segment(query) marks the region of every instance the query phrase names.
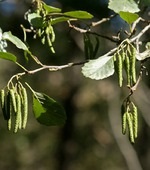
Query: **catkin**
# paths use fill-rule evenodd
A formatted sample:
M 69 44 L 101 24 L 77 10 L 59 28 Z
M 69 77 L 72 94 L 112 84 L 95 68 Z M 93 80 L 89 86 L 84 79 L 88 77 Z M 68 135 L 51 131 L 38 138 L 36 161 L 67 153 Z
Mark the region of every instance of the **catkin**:
M 5 120 L 8 120 L 9 118 L 7 114 L 7 95 L 5 95 L 5 92 L 3 88 L 0 92 L 0 99 L 2 110 L 3 116 Z
M 49 28 L 50 26 L 49 30 L 50 28 L 51 40 L 53 43 L 55 40 L 55 33 L 53 28 L 50 24 Z
M 132 48 L 132 52 L 131 65 L 131 72 L 133 84 L 137 83 L 136 82 L 136 50 L 133 46 Z
M 124 105 L 124 102 L 121 107 L 122 123 L 122 134 L 126 134 L 127 124 L 127 119 L 126 116 L 127 118 L 126 113 L 126 109 Z
M 10 114 L 9 119 L 7 121 L 7 128 L 10 132 L 12 124 L 12 111 L 13 113 L 11 102 L 9 103 L 10 105 L 10 111 L 9 109 Z
M 127 119 L 129 131 L 129 135 L 131 143 L 134 143 L 135 142 L 134 137 L 133 123 L 132 120 L 132 114 L 129 112 L 125 113 L 127 114 Z
M 122 87 L 123 77 L 122 72 L 123 66 L 123 62 L 122 57 L 118 52 L 117 58 L 118 56 L 118 74 L 119 82 L 119 86 Z
M 10 91 L 8 91 L 6 98 L 6 103 L 5 101 L 6 105 L 6 107 L 5 105 L 8 118 L 7 121 L 7 126 L 8 130 L 11 130 L 11 124 L 12 112 L 12 108 L 11 101 L 10 97 L 11 99 L 10 95 Z
M 16 107 L 16 100 L 15 93 L 13 89 L 10 89 L 10 94 L 13 110 L 14 108 L 14 112 L 16 112 L 17 108 Z
M 22 110 L 23 116 L 22 120 L 23 120 L 22 124 L 22 128 L 25 129 L 27 123 L 28 113 L 28 98 L 26 89 L 23 87 L 22 90 L 22 100 L 23 104 L 22 105 L 23 109 L 22 107 L 23 112 Z
M 122 134 L 126 134 L 127 124 L 127 112 L 125 112 L 122 116 Z
M 21 121 L 20 123 L 21 119 L 21 98 L 19 94 L 17 94 L 16 97 L 17 108 L 16 112 L 15 121 L 14 133 L 17 133 L 18 129 L 20 129 L 20 127 Z
M 5 92 L 3 88 L 0 92 L 0 101 L 2 109 L 4 108 L 5 95 Z
M 138 134 L 138 115 L 137 108 L 133 102 L 132 101 L 133 110 L 133 114 L 132 112 L 133 118 L 133 127 L 134 133 L 134 137 L 137 138 Z
M 130 68 L 130 62 L 129 57 L 126 53 L 125 60 L 125 69 L 127 77 L 127 86 L 130 86 L 131 85 L 131 81 Z

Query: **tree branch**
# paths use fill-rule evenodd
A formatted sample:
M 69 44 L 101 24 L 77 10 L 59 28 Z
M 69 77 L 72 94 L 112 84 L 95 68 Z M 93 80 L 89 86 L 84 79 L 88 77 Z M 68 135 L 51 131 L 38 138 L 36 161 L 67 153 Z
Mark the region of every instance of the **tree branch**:
M 114 14 L 116 15 L 111 15 L 110 17 L 106 18 L 102 18 L 100 21 L 94 22 L 91 23 L 91 26 L 94 27 L 103 23 L 107 21 L 109 21 L 113 18 L 117 16 L 119 14 Z
M 44 65 L 41 67 L 37 69 L 29 71 L 26 72 L 29 74 L 33 74 L 40 71 L 47 69 L 49 69 L 49 71 L 56 71 L 61 70 L 65 68 L 67 68 L 78 65 L 81 65 L 87 62 L 88 61 L 82 61 L 84 62 L 73 63 L 69 63 L 64 65 L 56 66 L 52 66 Z

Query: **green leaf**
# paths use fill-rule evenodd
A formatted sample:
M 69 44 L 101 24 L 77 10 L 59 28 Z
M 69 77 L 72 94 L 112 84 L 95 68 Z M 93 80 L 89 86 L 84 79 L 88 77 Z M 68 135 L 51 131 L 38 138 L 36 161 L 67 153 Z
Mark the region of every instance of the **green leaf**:
M 119 13 L 121 11 L 133 13 L 139 12 L 140 10 L 138 7 L 137 3 L 133 0 L 110 0 L 109 3 L 108 8 L 116 12 L 117 13 Z
M 17 60 L 16 56 L 13 55 L 13 54 L 6 52 L 0 52 L 0 58 L 3 59 L 8 60 L 14 62 L 18 61 Z
M 63 125 L 65 123 L 66 119 L 66 114 L 63 107 L 57 102 L 45 94 L 41 93 L 34 92 L 36 93 L 33 96 L 33 110 L 35 117 L 39 123 L 43 124 L 44 125 L 50 126 L 59 125 Z
M 60 10 L 62 9 L 58 8 L 52 6 L 46 5 L 44 2 L 44 6 L 43 4 L 45 11 L 46 9 L 47 13 L 58 13 L 62 11 Z
M 88 77 L 92 79 L 98 80 L 106 78 L 114 74 L 114 67 L 113 56 L 105 56 L 104 54 L 104 56 L 97 58 L 99 59 L 91 60 L 82 67 L 82 72 L 85 77 Z
M 24 44 L 26 43 L 24 43 L 17 37 L 13 35 L 12 34 L 10 31 L 8 32 L 4 32 L 3 35 L 3 39 L 7 40 L 14 44 L 17 48 L 27 51 L 28 49 L 28 47 Z
M 139 15 L 137 14 L 135 14 L 133 13 L 120 11 L 119 13 L 120 17 L 124 20 L 129 24 L 131 24 L 138 19 Z
M 59 17 L 52 19 L 51 23 L 52 25 L 62 22 L 70 20 L 70 18 L 68 17 Z
M 44 26 L 43 22 L 43 18 L 38 14 L 36 13 L 35 13 L 28 14 L 28 15 L 27 19 L 28 17 L 28 22 L 35 28 L 42 28 Z
M 67 16 L 74 18 L 83 19 L 89 19 L 94 18 L 92 17 L 94 16 L 89 13 L 85 11 L 72 11 L 68 12 L 65 12 L 64 15 Z

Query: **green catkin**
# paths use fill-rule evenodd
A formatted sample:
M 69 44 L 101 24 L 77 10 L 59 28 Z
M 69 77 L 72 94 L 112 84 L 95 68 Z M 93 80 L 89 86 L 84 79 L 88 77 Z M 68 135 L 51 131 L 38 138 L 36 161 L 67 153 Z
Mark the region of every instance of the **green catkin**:
M 12 105 L 12 107 L 14 111 L 15 113 L 17 109 L 16 106 L 16 100 L 15 93 L 13 89 L 10 89 L 10 94 Z
M 23 120 L 22 124 L 22 128 L 25 129 L 26 127 L 28 116 L 28 98 L 26 89 L 23 87 L 22 90 L 22 99 L 23 105 L 22 103 L 23 109 L 22 108 L 23 112 L 23 116 L 22 120 Z
M 123 48 L 122 53 L 123 54 L 121 54 L 123 62 L 124 62 L 126 54 L 125 53 Z
M 133 84 L 137 83 L 136 82 L 136 51 L 135 47 L 132 47 L 132 52 L 131 65 L 131 72 Z
M 0 101 L 2 109 L 3 111 L 4 106 L 5 96 L 5 92 L 3 88 L 0 92 Z
M 45 44 L 46 38 L 44 35 L 41 40 L 42 44 Z
M 116 52 L 113 56 L 114 68 L 116 73 L 118 73 L 118 64 Z
M 10 103 L 10 116 L 7 122 L 7 128 L 10 132 L 11 129 L 12 123 L 12 111 L 13 113 L 11 102 Z
M 126 53 L 125 58 L 125 69 L 127 77 L 127 86 L 129 86 L 130 88 L 131 82 L 130 69 L 130 62 L 129 57 Z
M 7 113 L 7 96 L 5 96 L 5 92 L 3 88 L 0 92 L 0 99 L 2 110 L 3 116 L 5 120 L 8 120 L 9 119 Z
M 42 33 L 41 29 L 38 29 L 37 33 L 40 38 L 42 34 Z
M 137 138 L 138 134 L 138 115 L 137 108 L 133 102 L 132 101 L 133 110 L 133 114 L 132 112 L 133 118 L 133 127 L 134 133 L 134 137 Z
M 124 105 L 124 102 L 121 107 L 122 123 L 122 134 L 126 134 L 127 124 L 127 119 L 126 116 L 127 118 L 126 113 L 126 109 Z
M 8 116 L 7 123 L 7 129 L 10 130 L 11 130 L 11 125 L 12 111 L 12 107 L 11 103 L 12 105 L 11 100 L 10 91 L 8 91 L 6 98 L 6 104 L 5 108 L 6 106 L 6 111 Z
M 50 30 L 51 38 L 51 42 L 54 42 L 55 40 L 55 34 L 54 30 L 52 26 L 50 26 L 50 28 L 51 32 Z
M 20 123 L 21 119 L 20 120 L 21 116 L 21 98 L 19 94 L 17 94 L 16 97 L 17 110 L 16 111 L 15 122 L 14 133 L 17 133 L 18 129 L 20 129 L 20 127 L 21 121 Z
M 132 118 L 132 114 L 129 112 L 125 113 L 127 114 L 127 119 L 129 131 L 129 136 L 131 143 L 135 143 L 134 136 L 133 123 Z
M 55 53 L 55 51 L 52 45 L 51 39 L 50 38 L 48 33 L 47 35 L 47 41 L 49 46 L 52 53 Z
M 122 71 L 123 67 L 123 63 L 122 56 L 118 53 L 117 52 L 118 62 L 118 74 L 119 82 L 119 86 L 122 87 L 123 79 Z
M 127 112 L 125 112 L 122 116 L 122 134 L 126 134 L 127 124 Z

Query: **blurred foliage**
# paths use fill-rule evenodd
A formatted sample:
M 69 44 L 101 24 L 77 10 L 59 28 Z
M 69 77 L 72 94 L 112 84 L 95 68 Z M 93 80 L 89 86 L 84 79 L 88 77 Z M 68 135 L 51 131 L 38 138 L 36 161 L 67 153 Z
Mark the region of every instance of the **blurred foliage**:
M 124 135 L 123 137 L 120 130 L 121 125 L 120 118 L 120 102 L 125 98 L 126 89 L 121 91 L 117 84 L 115 75 L 111 79 L 98 82 L 84 78 L 81 74 L 81 68 L 77 66 L 72 68 L 57 72 L 49 72 L 45 71 L 32 75 L 26 77 L 34 89 L 38 90 L 51 96 L 61 102 L 65 107 L 68 118 L 64 127 L 48 127 L 40 125 L 33 118 L 33 114 L 31 111 L 27 129 L 16 134 L 8 133 L 5 127 L 4 121 L 0 118 L 0 149 L 1 153 L 0 158 L 0 169 L 23 170 L 89 170 L 93 169 L 98 170 L 125 170 L 130 169 L 135 170 L 135 162 L 131 162 L 130 168 L 125 159 L 132 160 L 135 155 L 130 153 L 134 147 L 143 170 L 150 170 L 150 134 L 149 127 L 150 123 L 149 108 L 150 104 L 149 97 L 150 90 L 149 89 L 150 84 L 149 75 L 143 78 L 145 83 L 142 83 L 135 95 L 134 99 L 139 106 L 141 119 L 140 120 L 139 137 L 135 145 L 132 147 Z M 84 58 L 82 36 L 75 32 L 69 30 L 65 24 L 60 24 L 55 27 L 57 37 L 54 45 L 57 52 L 56 54 L 47 53 L 49 47 L 44 47 L 41 42 L 33 39 L 31 34 L 28 40 L 30 44 L 31 48 L 35 55 L 40 56 L 41 60 L 46 64 L 63 64 L 72 61 L 77 61 Z M 24 14 L 30 6 L 30 1 L 8 0 L 0 3 L 0 27 L 7 31 L 11 30 L 13 34 L 23 38 L 23 34 L 19 24 L 29 25 L 24 19 Z M 99 18 L 106 17 L 112 12 L 107 9 L 107 1 L 97 0 L 86 0 L 82 1 L 76 0 L 61 0 L 57 1 L 51 0 L 45 2 L 55 6 L 62 7 L 65 12 L 71 9 L 78 9 L 90 12 Z M 0 71 L 0 87 L 3 87 L 14 73 L 20 69 L 8 61 L 4 61 L 0 60 L 1 64 Z M 120 29 L 125 23 L 118 18 L 101 26 L 98 31 L 102 34 L 110 35 Z M 103 54 L 114 46 L 107 40 L 100 38 L 100 44 L 99 55 Z M 19 61 L 25 63 L 22 52 L 18 51 L 12 46 L 9 50 L 21 57 Z M 114 136 L 113 129 L 116 126 L 117 138 Z M 33 62 L 29 62 L 28 67 L 34 68 Z M 125 149 L 126 155 L 120 148 L 120 144 Z M 149 61 L 147 63 L 148 73 L 150 70 Z M 141 170 L 140 165 L 137 170 Z M 149 31 L 146 36 L 149 37 Z M 120 143 L 118 146 L 117 139 Z M 2 118 L 2 113 L 0 116 Z

